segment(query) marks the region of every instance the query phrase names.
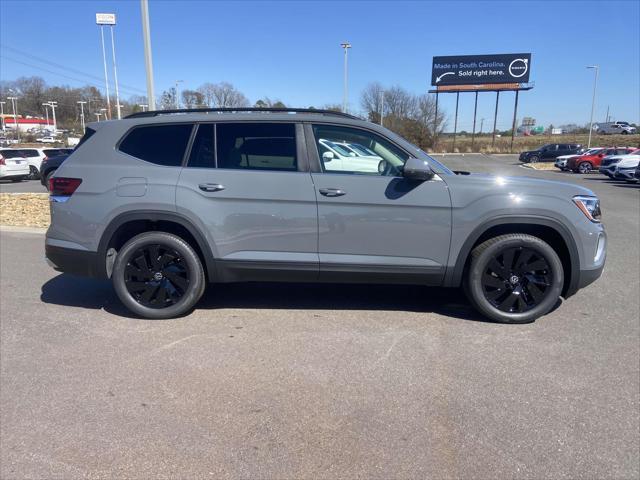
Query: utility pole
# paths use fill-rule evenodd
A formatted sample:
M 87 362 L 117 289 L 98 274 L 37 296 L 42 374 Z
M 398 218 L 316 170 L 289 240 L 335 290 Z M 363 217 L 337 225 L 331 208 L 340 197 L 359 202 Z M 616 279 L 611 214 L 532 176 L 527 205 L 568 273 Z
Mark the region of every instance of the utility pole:
M 384 106 L 384 91 L 381 91 L 381 96 L 380 94 L 381 101 L 380 120 L 380 125 L 383 126 L 383 122 Z
M 594 83 L 592 101 L 591 114 L 589 134 L 588 141 L 588 148 L 590 148 L 593 128 L 593 118 L 595 105 L 596 95 L 597 83 L 599 71 L 599 66 L 597 65 L 586 66 L 587 69 L 594 69 L 595 71 Z
M 100 116 L 103 114 L 99 112 L 95 112 L 94 114 L 96 115 L 98 123 L 99 121 L 100 123 Z
M 344 76 L 343 99 L 343 112 L 346 113 L 348 105 L 348 49 L 353 48 L 349 42 L 344 42 L 340 44 L 344 51 Z
M 18 97 L 13 96 L 11 97 L 7 97 L 7 99 L 11 101 L 13 109 L 14 124 L 15 132 L 17 136 L 17 140 L 19 141 L 20 139 L 18 122 L 17 121 L 17 108 L 16 104 L 17 104 Z
M 0 101 L 0 116 L 1 128 L 3 132 L 5 130 L 4 113 L 4 105 L 7 103 L 3 101 Z
M 110 97 L 108 76 L 107 67 L 105 46 L 104 43 L 104 26 L 100 24 L 101 42 L 102 45 L 103 63 L 105 79 L 105 84 L 106 96 L 107 102 L 108 118 L 111 118 L 111 112 Z
M 52 108 L 52 112 L 54 128 L 54 133 L 57 132 L 57 123 L 56 118 L 55 109 L 57 106 L 57 102 L 55 101 L 49 101 L 47 104 Z
M 147 89 L 147 99 L 149 107 L 152 111 L 156 109 L 154 89 L 153 70 L 151 47 L 149 19 L 148 0 L 141 0 L 141 11 L 144 45 Z
M 175 105 L 176 109 L 179 109 L 179 97 L 178 93 L 179 83 L 183 83 L 185 81 L 183 80 L 176 80 L 175 83 Z
M 85 124 L 84 105 L 88 102 L 84 101 L 77 101 L 81 108 L 81 126 L 83 133 L 85 130 Z
M 606 121 L 608 124 L 609 120 L 609 113 L 610 107 L 611 106 L 607 105 Z
M 47 129 L 46 129 L 48 132 L 49 122 L 49 118 L 48 111 L 47 107 L 49 106 L 48 103 L 42 103 L 43 108 L 44 106 L 46 121 Z
M 481 135 L 483 130 L 483 124 L 485 119 L 483 118 L 481 118 L 481 124 L 480 128 L 479 135 Z

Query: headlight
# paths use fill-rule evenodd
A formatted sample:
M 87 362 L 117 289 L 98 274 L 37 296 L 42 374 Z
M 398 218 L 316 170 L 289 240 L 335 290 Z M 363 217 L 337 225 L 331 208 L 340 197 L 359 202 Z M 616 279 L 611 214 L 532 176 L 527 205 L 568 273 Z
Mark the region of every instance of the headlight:
M 597 197 L 585 196 L 574 196 L 573 200 L 577 207 L 584 213 L 587 218 L 593 222 L 599 223 L 601 216 L 600 202 Z

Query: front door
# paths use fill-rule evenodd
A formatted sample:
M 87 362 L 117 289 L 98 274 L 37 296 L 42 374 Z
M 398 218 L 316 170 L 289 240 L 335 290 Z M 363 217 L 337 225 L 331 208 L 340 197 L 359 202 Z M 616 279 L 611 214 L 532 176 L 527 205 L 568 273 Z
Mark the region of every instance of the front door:
M 182 169 L 176 194 L 177 211 L 201 224 L 201 228 L 208 233 L 208 240 L 215 257 L 218 279 L 224 281 L 249 280 L 316 280 L 318 276 L 316 196 L 310 174 L 301 158 L 302 145 L 297 143 L 296 124 L 290 123 L 242 123 L 200 124 L 193 140 L 191 151 L 186 167 Z
M 352 162 L 350 170 L 333 171 L 330 162 L 323 162 L 321 153 L 309 155 L 320 163 L 320 172 L 312 173 L 318 204 L 320 278 L 324 280 L 348 281 L 416 283 L 439 285 L 443 278 L 449 250 L 451 231 L 451 203 L 446 183 L 437 176 L 428 181 L 416 182 L 401 177 L 399 169 L 410 155 L 377 133 L 363 129 L 321 124 L 307 127 L 306 133 L 313 136 L 319 152 L 326 141 L 360 145 L 374 152 L 363 162 Z

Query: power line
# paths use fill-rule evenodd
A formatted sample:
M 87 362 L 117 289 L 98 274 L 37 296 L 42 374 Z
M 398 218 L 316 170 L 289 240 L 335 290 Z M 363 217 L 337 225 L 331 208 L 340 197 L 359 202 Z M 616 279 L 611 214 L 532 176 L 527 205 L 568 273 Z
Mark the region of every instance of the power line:
M 9 46 L 5 44 L 0 44 L 0 47 L 14 52 L 18 54 L 26 57 L 41 63 L 47 64 L 51 66 L 75 73 L 79 75 L 85 76 L 91 78 L 100 82 L 103 80 L 101 77 L 84 72 L 65 65 L 54 62 L 20 50 Z M 120 83 L 121 86 L 128 90 L 132 90 L 140 93 L 137 94 L 145 94 L 144 90 L 139 88 Z

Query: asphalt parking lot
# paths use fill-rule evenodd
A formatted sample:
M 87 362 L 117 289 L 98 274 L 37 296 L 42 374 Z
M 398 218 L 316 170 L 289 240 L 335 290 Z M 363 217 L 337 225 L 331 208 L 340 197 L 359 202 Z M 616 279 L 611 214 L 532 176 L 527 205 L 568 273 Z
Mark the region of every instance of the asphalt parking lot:
M 482 321 L 457 290 L 394 286 L 238 284 L 212 287 L 194 313 L 178 320 L 150 321 L 132 318 L 121 308 L 109 283 L 59 274 L 44 264 L 42 234 L 0 231 L 0 478 L 382 478 L 638 478 L 640 474 L 640 187 L 607 181 L 601 175 L 578 175 L 522 169 L 514 156 L 439 156 L 450 168 L 571 181 L 588 187 L 600 196 L 609 240 L 607 265 L 603 277 L 531 325 L 501 325 Z
M 0 180 L 0 193 L 47 193 L 46 188 L 41 184 L 39 179 L 37 180 L 26 180 L 19 182 L 13 182 L 4 180 Z

